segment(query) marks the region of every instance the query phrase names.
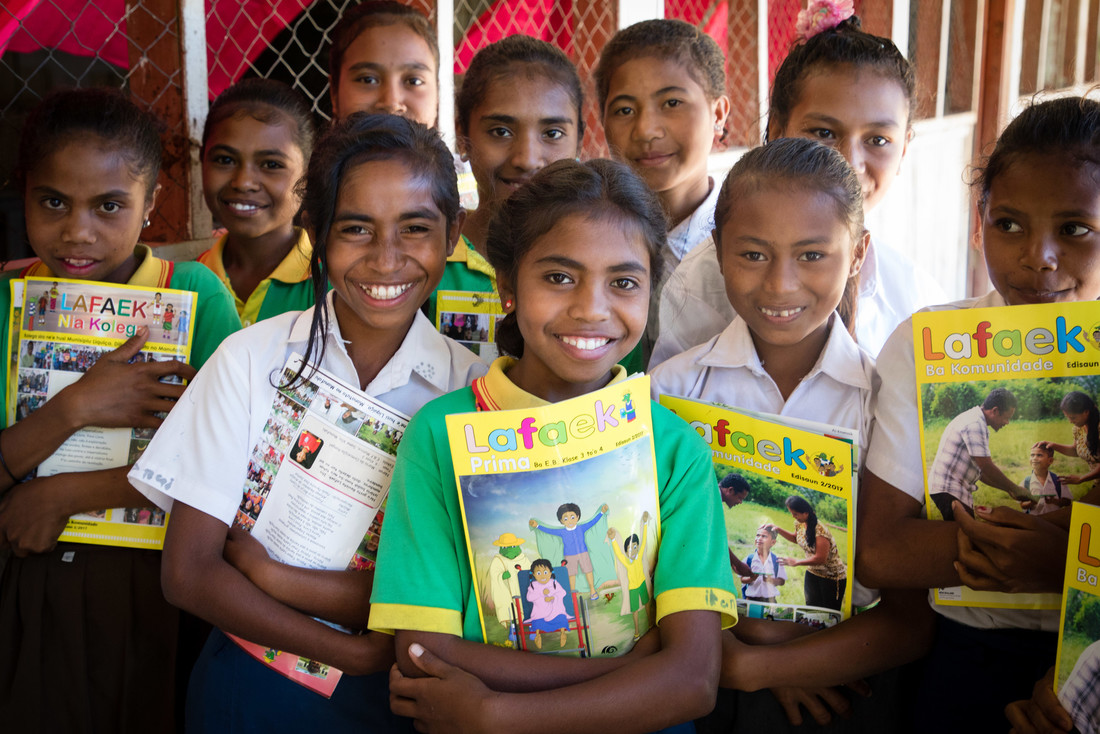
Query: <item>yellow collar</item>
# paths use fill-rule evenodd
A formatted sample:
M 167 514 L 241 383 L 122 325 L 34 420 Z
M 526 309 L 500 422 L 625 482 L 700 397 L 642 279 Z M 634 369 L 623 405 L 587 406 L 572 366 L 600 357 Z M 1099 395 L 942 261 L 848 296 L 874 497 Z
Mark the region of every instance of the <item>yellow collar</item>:
M 485 274 L 495 282 L 495 270 L 489 262 L 476 249 L 467 237 L 463 235 L 451 256 L 447 258 L 447 262 L 460 262 L 465 263 L 468 269 Z
M 126 284 L 142 287 L 155 288 L 163 288 L 168 287 L 173 268 L 172 263 L 154 256 L 151 249 L 147 245 L 139 244 L 135 246 L 134 255 L 138 262 L 138 266 L 135 272 Z M 59 277 L 39 260 L 26 268 L 23 272 L 23 276 L 42 277 Z
M 479 410 L 494 410 L 532 408 L 546 406 L 549 402 L 520 388 L 507 376 L 507 372 L 518 362 L 515 358 L 503 356 L 493 361 L 487 374 L 476 380 L 472 385 Z M 622 365 L 615 365 L 612 370 L 611 384 L 625 380 L 628 376 L 627 370 Z

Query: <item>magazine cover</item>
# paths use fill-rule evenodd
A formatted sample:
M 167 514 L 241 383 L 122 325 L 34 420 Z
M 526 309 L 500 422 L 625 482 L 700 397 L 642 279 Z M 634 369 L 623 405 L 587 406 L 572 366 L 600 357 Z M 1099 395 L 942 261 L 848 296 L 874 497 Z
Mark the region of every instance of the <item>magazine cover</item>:
M 795 621 L 817 629 L 834 625 L 852 613 L 851 571 L 854 561 L 854 504 L 858 438 L 855 431 L 806 421 L 743 411 L 695 400 L 662 395 L 659 402 L 690 424 L 710 446 L 722 499 L 731 564 L 742 583 L 738 612 L 748 617 Z
M 1100 713 L 1097 709 L 1095 695 L 1100 686 L 1100 574 L 1100 507 L 1076 502 L 1073 506 L 1067 556 L 1054 688 L 1062 704 L 1070 714 L 1078 731 L 1089 734 L 1100 731 Z
M 293 382 L 303 358 L 293 353 L 279 377 L 287 387 L 278 388 L 259 444 L 252 449 L 241 503 L 233 523 L 251 532 L 276 561 L 300 567 L 331 570 L 372 569 L 375 561 L 384 505 L 391 481 L 396 452 L 409 418 L 323 371 L 306 366 L 302 380 Z M 317 661 L 257 645 L 230 634 L 249 654 L 287 677 L 329 698 L 342 672 Z
M 954 519 L 953 501 L 973 516 L 974 508 L 1003 506 L 1033 514 L 1053 512 L 1085 494 L 1092 483 L 1081 478 L 1100 463 L 1100 450 L 1089 453 L 1087 415 L 1100 389 L 1100 305 L 1090 302 L 924 312 L 913 315 L 915 358 L 927 514 L 930 519 Z M 958 606 L 1058 609 L 1060 601 L 1058 594 L 1007 594 L 977 591 L 963 586 L 934 590 L 937 603 Z
M 147 342 L 133 361 L 190 360 L 195 295 L 191 292 L 72 280 L 29 277 L 13 283 L 12 318 L 20 318 L 18 329 L 11 332 L 9 356 L 16 368 L 9 370 L 8 424 L 26 417 L 89 370 L 100 357 L 116 349 L 142 326 L 150 328 Z M 133 464 L 148 444 L 155 429 L 87 427 L 74 434 L 37 468 L 37 476 L 112 468 Z M 155 507 L 117 508 L 72 517 L 59 539 L 65 541 L 157 549 L 162 548 L 166 514 Z
M 487 362 L 494 360 L 498 355 L 496 343 L 496 326 L 504 316 L 498 294 L 490 292 L 477 292 L 446 290 L 438 290 L 436 294 L 436 329 L 441 333 L 461 343 Z
M 446 416 L 484 642 L 539 653 L 587 657 L 624 655 L 655 622 L 652 577 L 661 532 L 648 377 L 638 376 L 571 400 L 536 409 L 482 412 Z

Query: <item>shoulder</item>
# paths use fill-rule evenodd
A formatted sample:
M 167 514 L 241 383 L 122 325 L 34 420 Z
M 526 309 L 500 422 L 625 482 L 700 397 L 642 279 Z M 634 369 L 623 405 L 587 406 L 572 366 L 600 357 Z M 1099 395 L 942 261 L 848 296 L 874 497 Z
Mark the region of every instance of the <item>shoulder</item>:
M 221 279 L 208 267 L 199 261 L 174 263 L 172 275 L 169 286 L 174 289 L 195 291 L 203 295 L 217 294 L 223 291 L 228 297 L 228 293 Z
M 654 395 L 666 394 L 687 397 L 696 397 L 687 394 L 688 390 L 696 382 L 698 375 L 707 368 L 699 364 L 700 359 L 711 352 L 717 337 L 714 337 L 707 341 L 669 358 L 648 371 L 652 381 L 652 391 Z
M 446 416 L 454 414 L 476 412 L 476 404 L 472 388 L 464 387 L 436 398 L 426 403 L 418 410 L 409 423 L 406 436 L 423 436 L 441 431 L 446 434 Z

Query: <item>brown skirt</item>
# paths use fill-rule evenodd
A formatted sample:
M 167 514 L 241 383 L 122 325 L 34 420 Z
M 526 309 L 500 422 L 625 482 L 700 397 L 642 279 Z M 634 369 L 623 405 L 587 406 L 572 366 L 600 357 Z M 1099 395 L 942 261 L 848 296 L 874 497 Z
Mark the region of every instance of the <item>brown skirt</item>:
M 160 586 L 160 552 L 61 542 L 52 552 L 22 559 L 10 557 L 0 579 L 0 719 L 5 730 L 25 732 L 174 732 L 174 689 L 178 611 L 164 600 Z

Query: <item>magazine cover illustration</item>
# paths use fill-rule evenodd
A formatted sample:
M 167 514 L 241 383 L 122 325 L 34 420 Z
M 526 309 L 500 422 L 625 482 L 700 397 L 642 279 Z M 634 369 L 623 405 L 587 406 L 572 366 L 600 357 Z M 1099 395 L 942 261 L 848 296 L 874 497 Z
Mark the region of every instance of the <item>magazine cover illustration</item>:
M 623 655 L 654 623 L 653 579 L 660 529 L 648 376 L 618 382 L 581 397 L 540 408 L 452 415 L 446 418 L 484 642 L 539 653 L 587 657 Z
M 9 356 L 16 368 L 9 371 L 9 423 L 23 419 L 88 371 L 103 355 L 110 353 L 144 326 L 149 328 L 148 340 L 132 361 L 189 361 L 196 299 L 192 292 L 70 280 L 29 277 L 13 283 L 13 317 L 20 320 L 9 344 Z M 155 429 L 87 427 L 74 434 L 37 468 L 36 476 L 119 467 L 134 463 L 151 440 Z M 163 543 L 166 513 L 154 507 L 116 508 L 73 516 L 59 538 L 64 541 L 159 549 Z
M 1090 302 L 924 312 L 913 315 L 916 375 L 928 518 L 954 520 L 954 501 L 973 517 L 976 509 L 1003 506 L 1038 516 L 1053 512 L 1085 494 L 1094 482 L 1081 479 L 1100 463 L 1100 449 L 1089 449 L 1086 415 L 1100 391 L 1100 306 Z M 965 586 L 934 590 L 938 604 L 961 606 L 1058 609 L 1060 600 L 1057 594 L 1008 594 L 976 591 Z
M 1054 686 L 1060 702 L 1070 714 L 1078 732 L 1100 732 L 1100 714 L 1095 705 L 1095 692 L 1100 686 L 1100 579 L 1100 507 L 1074 502 L 1069 537 Z
M 794 621 L 817 629 L 834 625 L 852 614 L 851 570 L 854 562 L 854 511 L 857 431 L 740 410 L 694 400 L 662 395 L 659 402 L 690 424 L 711 448 L 722 501 L 731 565 L 741 584 L 737 611 L 747 617 Z M 821 562 L 810 562 L 820 550 Z
M 448 290 L 438 290 L 436 294 L 436 330 L 461 343 L 489 363 L 499 355 L 496 343 L 496 329 L 504 314 L 498 294 L 490 292 L 475 292 Z
M 373 568 L 396 452 L 409 418 L 322 371 L 306 367 L 301 380 L 293 381 L 303 358 L 293 353 L 279 376 L 283 385 L 277 391 L 259 443 L 253 448 L 246 474 L 246 481 L 234 524 L 252 533 L 276 561 L 300 567 L 333 570 Z M 229 635 L 257 660 L 321 695 L 331 696 L 342 672 L 323 663 L 265 647 Z

